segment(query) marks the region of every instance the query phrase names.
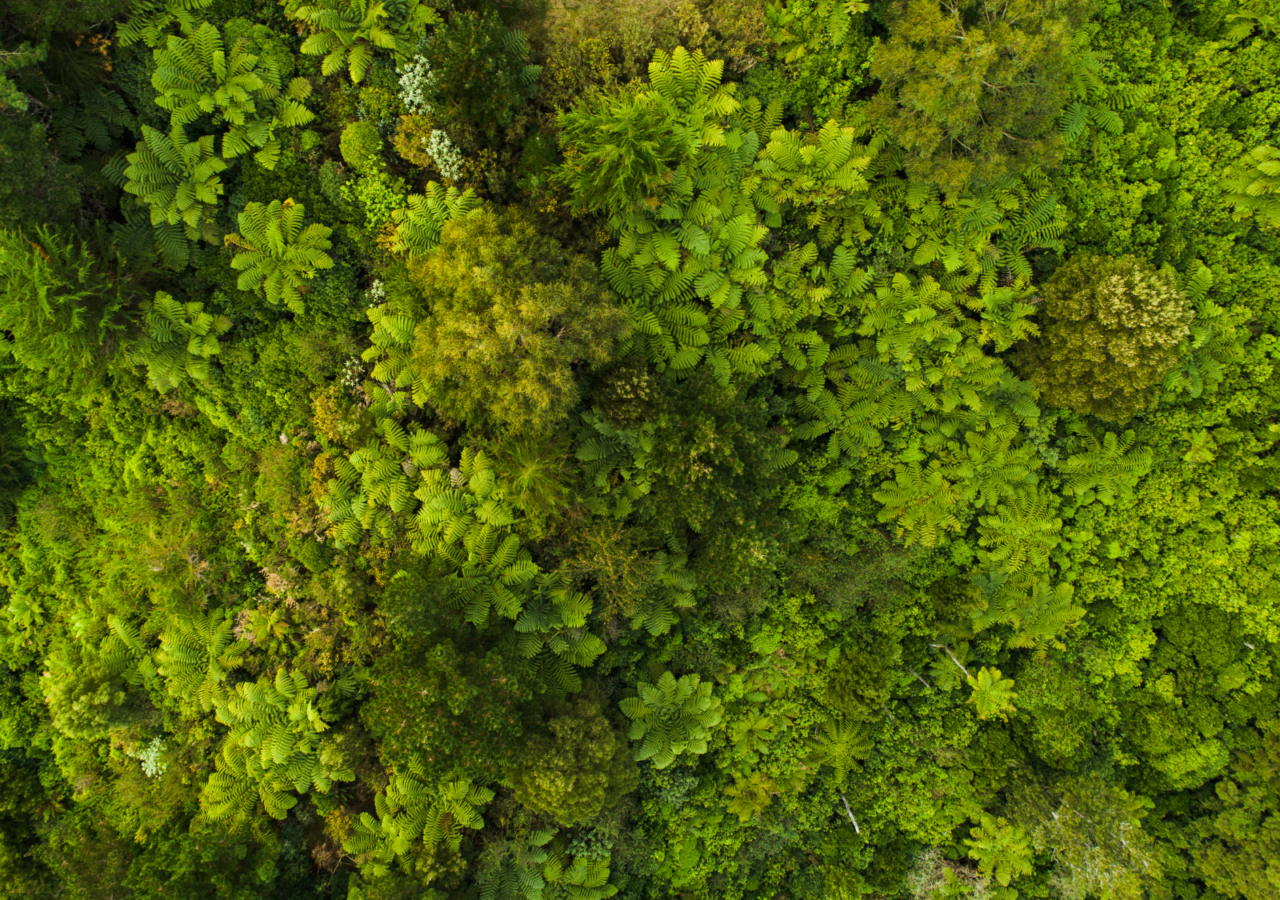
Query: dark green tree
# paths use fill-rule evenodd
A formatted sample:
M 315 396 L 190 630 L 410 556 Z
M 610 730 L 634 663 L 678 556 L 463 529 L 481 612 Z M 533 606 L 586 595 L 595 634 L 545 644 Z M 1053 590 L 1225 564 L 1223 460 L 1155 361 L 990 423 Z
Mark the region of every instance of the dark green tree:
M 468 12 L 455 15 L 450 22 L 437 30 L 422 54 L 431 72 L 430 86 L 426 99 L 440 120 L 466 123 L 490 133 L 509 124 L 515 109 L 535 94 L 540 66 L 528 64 L 529 46 L 524 34 L 507 28 L 492 11 L 484 13 Z
M 877 719 L 891 696 L 888 686 L 887 672 L 882 662 L 873 654 L 857 650 L 853 650 L 846 653 L 828 679 L 824 701 L 841 715 L 857 721 L 871 721 Z
M 0 229 L 0 354 L 10 355 L 21 365 L 39 371 L 55 369 L 81 378 L 109 356 L 111 340 L 127 325 L 127 314 L 136 289 L 118 269 L 113 273 L 85 242 L 54 230 L 40 227 L 28 232 Z
M 1261 746 L 1238 756 L 1228 776 L 1219 781 L 1215 789 L 1216 797 L 1205 804 L 1212 813 L 1198 822 L 1198 829 L 1205 839 L 1194 854 L 1199 873 L 1209 887 L 1227 897 L 1257 900 L 1276 896 L 1280 889 L 1280 733 L 1272 731 L 1265 736 Z
M 403 640 L 397 648 L 381 657 L 370 670 L 370 697 L 361 705 L 361 716 L 373 736 L 381 741 L 384 760 L 393 765 L 421 764 L 427 774 L 444 776 L 457 769 L 492 782 L 502 777 L 519 759 L 521 737 L 528 725 L 526 703 L 533 695 L 533 673 L 518 652 L 455 644 L 451 639 L 434 640 L 423 636 Z

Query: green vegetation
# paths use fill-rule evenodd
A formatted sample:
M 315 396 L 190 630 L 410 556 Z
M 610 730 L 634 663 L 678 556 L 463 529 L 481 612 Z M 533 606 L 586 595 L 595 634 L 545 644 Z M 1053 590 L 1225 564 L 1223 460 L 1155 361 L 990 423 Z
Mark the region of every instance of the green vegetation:
M 1172 270 L 1158 271 L 1133 256 L 1110 259 L 1081 253 L 1060 267 L 1043 287 L 1044 302 L 1039 339 L 1026 342 L 1018 367 L 1039 389 L 1043 401 L 1111 421 L 1123 422 L 1157 400 L 1166 374 L 1186 355 L 1185 343 L 1194 314 Z
M 945 0 L 632 0 L 477 3 L 472 0 L 9 0 L 0 18 L 0 899 L 162 900 L 1270 900 L 1280 894 L 1280 94 L 1280 20 L 1268 0 Z

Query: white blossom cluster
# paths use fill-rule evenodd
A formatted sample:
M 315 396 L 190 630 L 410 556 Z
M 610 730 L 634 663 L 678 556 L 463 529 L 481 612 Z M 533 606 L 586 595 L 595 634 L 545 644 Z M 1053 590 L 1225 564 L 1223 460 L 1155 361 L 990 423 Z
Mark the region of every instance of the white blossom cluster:
M 167 763 L 160 757 L 167 747 L 161 737 L 155 737 L 146 748 L 133 754 L 140 762 L 144 773 L 149 778 L 156 778 L 164 774 L 167 769 Z
M 346 362 L 343 367 L 339 380 L 343 387 L 349 390 L 353 390 L 361 384 L 363 377 L 365 373 L 365 369 L 361 361 L 358 357 L 351 357 Z
M 427 151 L 439 172 L 444 178 L 454 181 L 461 179 L 463 161 L 461 153 L 453 143 L 444 131 L 437 129 L 432 131 L 427 143 Z
M 410 113 L 418 115 L 430 115 L 433 109 L 427 99 L 431 91 L 435 75 L 431 72 L 428 62 L 421 56 L 416 56 L 400 69 L 400 98 Z

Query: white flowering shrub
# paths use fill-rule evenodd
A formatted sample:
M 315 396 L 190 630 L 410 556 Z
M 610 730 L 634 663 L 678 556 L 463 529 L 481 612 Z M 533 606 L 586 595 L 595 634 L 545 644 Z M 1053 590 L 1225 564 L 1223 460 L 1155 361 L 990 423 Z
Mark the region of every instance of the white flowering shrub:
M 434 76 L 427 61 L 421 56 L 416 56 L 400 69 L 400 98 L 410 113 L 418 115 L 431 115 L 433 109 L 428 99 L 434 84 Z

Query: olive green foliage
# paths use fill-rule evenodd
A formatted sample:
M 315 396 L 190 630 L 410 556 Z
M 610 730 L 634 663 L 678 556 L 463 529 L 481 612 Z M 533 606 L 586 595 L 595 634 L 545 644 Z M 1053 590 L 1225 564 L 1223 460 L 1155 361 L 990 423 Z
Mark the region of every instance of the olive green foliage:
M 570 704 L 558 715 L 546 723 L 546 733 L 534 733 L 523 743 L 519 765 L 512 774 L 512 786 L 517 800 L 530 809 L 548 815 L 561 824 L 569 825 L 594 818 L 600 810 L 635 788 L 636 770 L 624 740 L 593 702 L 581 699 Z
M 401 766 L 414 762 L 433 771 L 447 772 L 458 765 L 491 778 L 500 775 L 504 767 L 516 763 L 523 730 L 521 705 L 531 697 L 532 672 L 511 655 L 499 649 L 462 651 L 447 639 L 428 646 L 416 640 L 406 640 L 401 647 L 386 655 L 371 673 L 371 697 L 362 707 L 362 714 L 372 733 L 377 736 L 388 759 Z
M 543 535 L 551 523 L 571 501 L 573 496 L 571 480 L 573 476 L 566 447 L 561 442 L 541 440 L 535 437 L 524 437 L 503 442 L 496 451 L 494 463 L 497 476 L 507 487 L 506 491 L 513 506 L 524 514 L 525 518 L 521 524 L 535 538 Z
M 239 251 L 231 259 L 231 267 L 241 273 L 236 282 L 240 290 L 259 290 L 270 303 L 283 305 L 296 312 L 303 311 L 307 284 L 319 271 L 333 267 L 333 260 L 326 251 L 333 247 L 329 237 L 333 229 L 315 222 L 304 227 L 305 206 L 289 200 L 268 203 L 250 203 L 238 217 L 241 234 L 228 235 L 225 242 Z
M 1045 402 L 1121 423 L 1156 402 L 1166 375 L 1185 353 L 1193 313 L 1174 273 L 1156 269 L 1134 257 L 1106 258 L 1084 254 L 1065 263 L 1043 287 L 1044 299 L 1040 337 L 1019 350 L 1018 367 L 1036 384 Z
M 890 695 L 885 680 L 885 673 L 871 654 L 855 651 L 842 661 L 839 667 L 827 682 L 825 702 L 844 715 L 856 720 L 864 721 L 874 719 L 880 712 Z
M 510 123 L 515 109 L 534 95 L 541 66 L 525 63 L 529 53 L 528 41 L 522 33 L 507 28 L 493 12 L 464 12 L 456 15 L 446 24 L 437 29 L 423 51 L 422 58 L 429 67 L 431 78 L 426 99 L 437 117 L 445 122 L 464 122 L 489 133 Z
M 542 431 L 559 423 L 579 400 L 573 365 L 599 366 L 609 359 L 614 343 L 626 328 L 626 318 L 587 261 L 566 251 L 554 240 L 538 234 L 532 223 L 521 215 L 483 210 L 474 215 L 452 220 L 443 227 L 439 249 L 410 266 L 431 313 L 417 328 L 411 364 L 416 382 L 415 391 L 446 415 L 478 424 L 489 423 L 502 429 Z
M 632 723 L 629 730 L 629 739 L 641 742 L 634 752 L 637 760 L 652 760 L 655 767 L 661 769 L 670 766 L 682 753 L 701 754 L 706 752 L 712 730 L 720 723 L 722 716 L 720 699 L 712 695 L 712 684 L 702 682 L 698 675 L 685 675 L 678 679 L 667 670 L 655 683 L 640 682 L 637 686 L 639 696 L 624 699 L 619 706 Z
M 907 152 L 906 167 L 913 179 L 933 182 L 951 194 L 968 185 L 988 185 L 1005 175 L 1056 162 L 1062 152 L 1056 122 L 1076 90 L 1086 50 L 1072 38 L 1089 8 L 1080 0 L 990 2 L 980 0 L 934 3 L 927 0 L 902 0 L 890 5 L 887 20 L 890 36 L 873 53 L 871 74 L 883 84 L 869 110 Z
M 1018 793 L 1015 820 L 1025 828 L 1036 850 L 1051 853 L 1055 864 L 1051 882 L 1063 900 L 1082 900 L 1090 896 L 1105 896 L 1125 900 L 1143 897 L 1146 887 L 1159 877 L 1159 865 L 1142 824 L 1147 805 L 1143 799 L 1095 775 L 1075 776 L 1054 787 L 1028 784 Z
M 106 737 L 112 729 L 127 725 L 132 720 L 131 707 L 136 707 L 136 701 L 131 702 L 125 682 L 98 660 L 68 661 L 53 670 L 44 679 L 45 697 L 51 717 L 58 731 L 70 738 L 85 740 Z

